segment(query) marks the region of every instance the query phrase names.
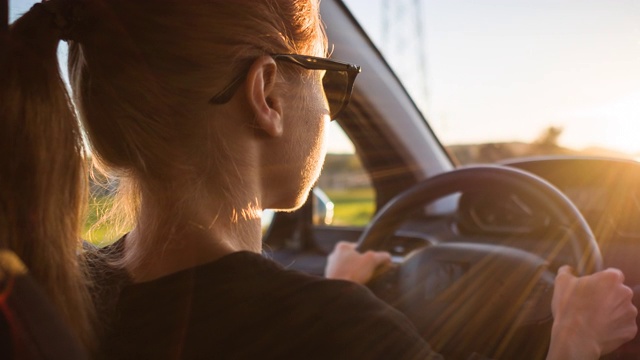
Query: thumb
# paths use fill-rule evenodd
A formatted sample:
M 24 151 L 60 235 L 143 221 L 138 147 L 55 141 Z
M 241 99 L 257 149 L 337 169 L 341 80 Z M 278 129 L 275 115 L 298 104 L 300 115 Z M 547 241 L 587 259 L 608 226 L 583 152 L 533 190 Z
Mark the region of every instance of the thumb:
M 558 270 L 557 274 L 558 276 L 563 275 L 569 275 L 573 277 L 575 277 L 574 271 L 572 267 L 568 265 L 562 265 Z
M 384 252 L 380 251 L 374 253 L 374 256 L 376 264 L 380 265 L 388 263 L 391 261 L 391 256 L 388 252 Z

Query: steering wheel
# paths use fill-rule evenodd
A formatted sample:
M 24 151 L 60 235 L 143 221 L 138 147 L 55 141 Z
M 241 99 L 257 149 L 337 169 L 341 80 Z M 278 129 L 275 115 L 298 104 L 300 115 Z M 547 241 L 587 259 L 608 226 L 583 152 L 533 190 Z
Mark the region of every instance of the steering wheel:
M 472 352 L 495 358 L 522 358 L 523 353 L 535 358 L 545 358 L 551 323 L 551 301 L 555 274 L 546 258 L 548 254 L 536 254 L 508 246 L 466 242 L 462 238 L 455 241 L 432 244 L 410 254 L 401 263 L 377 277 L 368 285 L 375 294 L 407 315 L 432 347 L 449 358 L 467 358 Z M 456 170 L 438 175 L 421 182 L 396 196 L 380 210 L 360 236 L 357 247 L 359 251 L 387 249 L 395 231 L 408 215 L 441 198 L 452 194 L 499 190 L 513 193 L 546 212 L 566 235 L 562 237 L 571 250 L 571 264 L 580 276 L 603 269 L 602 257 L 594 236 L 582 215 L 566 196 L 546 181 L 532 174 L 517 169 L 498 166 L 475 166 Z

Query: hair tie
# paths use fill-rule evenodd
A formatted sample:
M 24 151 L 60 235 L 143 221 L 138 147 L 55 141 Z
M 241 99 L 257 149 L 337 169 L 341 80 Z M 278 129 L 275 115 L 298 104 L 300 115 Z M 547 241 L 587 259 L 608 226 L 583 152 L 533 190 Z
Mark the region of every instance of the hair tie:
M 52 16 L 53 24 L 60 33 L 60 39 L 66 41 L 77 41 L 78 39 L 79 30 L 82 26 L 84 18 L 83 14 L 84 10 L 84 1 L 76 0 L 43 0 L 43 1 L 32 6 L 32 10 L 39 11 L 44 11 Z

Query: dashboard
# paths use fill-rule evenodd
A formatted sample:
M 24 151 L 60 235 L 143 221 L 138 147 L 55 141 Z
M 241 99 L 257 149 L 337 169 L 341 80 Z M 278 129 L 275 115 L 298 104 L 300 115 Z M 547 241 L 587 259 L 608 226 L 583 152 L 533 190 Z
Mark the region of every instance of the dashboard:
M 640 163 L 614 159 L 572 158 L 548 158 L 521 160 L 505 163 L 505 165 L 518 168 L 538 176 L 550 183 L 562 192 L 572 202 L 585 218 L 597 238 L 616 236 L 640 238 L 640 180 Z M 502 189 L 463 194 L 460 199 L 457 213 L 459 226 L 462 232 L 469 234 L 512 235 L 530 234 L 549 226 L 554 221 L 536 203 L 536 199 L 526 199 L 520 194 L 511 193 Z
M 605 261 L 605 266 L 613 266 L 624 270 L 630 284 L 640 284 L 640 267 L 636 266 L 640 253 L 640 176 L 640 163 L 615 159 L 569 157 L 545 157 L 532 159 L 521 159 L 503 164 L 534 174 L 553 185 L 571 201 L 585 218 L 597 241 Z M 459 197 L 457 212 L 448 215 L 412 218 L 404 223 L 389 241 L 389 250 L 398 262 L 407 255 L 423 247 L 436 244 L 462 242 L 510 246 L 537 254 L 556 253 L 554 257 L 548 258 L 554 268 L 575 258 L 570 246 L 558 245 L 567 240 L 568 232 L 548 214 L 540 200 L 525 198 L 522 193 L 512 193 L 501 187 L 487 191 L 466 192 Z
M 546 180 L 555 186 L 569 198 L 583 215 L 589 224 L 597 239 L 603 242 L 612 236 L 640 238 L 640 163 L 628 160 L 592 158 L 560 157 L 523 160 L 506 162 L 505 165 L 512 166 L 532 173 Z

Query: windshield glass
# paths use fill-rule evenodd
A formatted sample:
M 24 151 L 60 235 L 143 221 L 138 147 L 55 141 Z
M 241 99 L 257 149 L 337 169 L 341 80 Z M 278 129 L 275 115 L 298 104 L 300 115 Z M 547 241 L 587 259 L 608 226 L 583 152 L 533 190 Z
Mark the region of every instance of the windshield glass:
M 432 0 L 344 0 L 347 5 L 381 51 L 414 99 L 436 134 L 452 156 L 460 163 L 492 162 L 507 158 L 553 154 L 588 155 L 640 159 L 640 2 L 625 0 L 514 0 L 489 0 L 480 2 L 471 0 L 436 1 Z

